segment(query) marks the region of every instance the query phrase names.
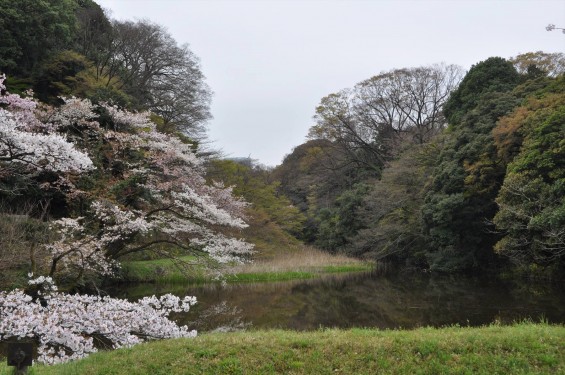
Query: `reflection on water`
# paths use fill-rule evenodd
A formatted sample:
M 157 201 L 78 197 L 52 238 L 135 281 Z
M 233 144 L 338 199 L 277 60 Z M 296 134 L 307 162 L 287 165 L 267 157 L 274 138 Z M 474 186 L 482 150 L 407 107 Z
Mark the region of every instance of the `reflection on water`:
M 199 303 L 188 313 L 174 316 L 175 320 L 199 331 L 219 330 L 224 331 L 254 328 L 282 328 L 298 330 L 310 330 L 322 327 L 343 327 L 412 328 L 422 326 L 442 326 L 455 324 L 476 326 L 498 321 L 506 323 L 529 318 L 538 321 L 542 318 L 552 323 L 565 323 L 565 294 L 562 290 L 517 286 L 510 283 L 476 278 L 454 277 L 440 278 L 427 275 L 405 276 L 385 276 L 368 273 L 325 277 L 317 280 L 265 283 L 192 286 L 138 285 L 124 289 L 112 295 L 136 299 L 145 295 L 171 293 L 179 295 L 195 295 Z

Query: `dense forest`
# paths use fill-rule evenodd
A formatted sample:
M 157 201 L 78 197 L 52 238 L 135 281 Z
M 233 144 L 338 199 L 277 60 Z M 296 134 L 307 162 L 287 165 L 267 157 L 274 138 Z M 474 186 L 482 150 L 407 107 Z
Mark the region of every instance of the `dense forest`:
M 236 259 L 255 251 L 255 257 L 270 256 L 281 248 L 306 243 L 334 253 L 387 262 L 416 271 L 455 272 L 515 270 L 529 275 L 559 277 L 565 267 L 565 82 L 565 55 L 558 53 L 530 52 L 510 58 L 493 57 L 474 64 L 467 73 L 457 66 L 444 64 L 388 70 L 321 99 L 305 143 L 290 151 L 282 164 L 271 170 L 247 158 L 225 159 L 206 142 L 206 125 L 210 115 L 211 93 L 196 57 L 186 45 L 178 45 L 164 27 L 147 21 L 112 21 L 93 0 L 17 1 L 0 0 L 0 68 L 1 72 L 0 183 L 1 270 L 23 270 L 44 273 L 85 283 L 93 274 L 107 272 L 118 259 L 146 259 L 195 253 L 204 261 Z
M 301 238 L 329 251 L 386 260 L 405 267 L 436 272 L 470 272 L 512 269 L 530 275 L 563 276 L 565 241 L 563 173 L 565 126 L 564 55 L 534 52 L 507 59 L 493 57 L 475 64 L 464 74 L 458 67 L 443 65 L 401 69 L 385 72 L 322 99 L 306 143 L 297 147 L 273 173 L 281 181 L 280 190 L 307 216 Z

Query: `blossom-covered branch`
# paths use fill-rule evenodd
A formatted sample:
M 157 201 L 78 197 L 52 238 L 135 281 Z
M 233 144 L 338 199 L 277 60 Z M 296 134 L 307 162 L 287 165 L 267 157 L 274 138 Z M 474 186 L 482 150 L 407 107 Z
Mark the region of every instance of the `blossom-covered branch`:
M 0 292 L 0 342 L 12 338 L 24 338 L 36 340 L 38 347 L 38 362 L 52 364 L 83 358 L 101 348 L 113 348 L 128 347 L 147 340 L 196 336 L 196 331 L 190 330 L 185 326 L 179 326 L 167 318 L 171 312 L 188 311 L 196 302 L 195 296 L 181 298 L 168 294 L 158 297 L 146 297 L 134 302 L 114 298 L 86 295 L 72 295 L 58 292 L 51 277 L 41 277 L 30 280 L 30 285 L 39 288 L 39 297 L 35 299 L 20 289 L 9 292 Z
M 49 274 L 53 276 L 61 270 L 80 275 L 84 270 L 110 275 L 119 263 L 115 261 L 128 254 L 158 248 L 162 255 L 164 249 L 169 248 L 207 257 L 220 262 L 239 261 L 252 252 L 252 245 L 233 237 L 233 233 L 248 226 L 243 219 L 246 203 L 232 195 L 231 188 L 218 183 L 209 184 L 205 179 L 203 162 L 195 153 L 193 145 L 176 136 L 159 132 L 151 121 L 149 112 L 133 113 L 105 104 L 98 108 L 106 112 L 109 122 L 100 127 L 94 115 L 95 108 L 89 103 L 81 103 L 78 99 L 68 100 L 57 113 L 43 111 L 43 119 L 49 119 L 59 131 L 73 125 L 88 133 L 88 138 L 105 145 L 105 154 L 108 159 L 108 173 L 113 174 L 102 194 L 103 200 L 95 196 L 83 216 L 75 218 L 62 218 L 51 223 L 53 230 L 59 234 L 59 239 L 47 246 L 52 256 Z M 114 171 L 112 164 L 119 161 L 119 174 Z M 229 228 L 232 236 L 226 235 Z
M 35 114 L 37 104 L 32 98 L 22 98 L 17 95 L 7 93 L 0 96 L 0 103 L 5 105 L 6 109 L 0 108 L 0 161 L 6 163 L 14 163 L 33 170 L 45 170 L 59 172 L 83 172 L 93 169 L 93 163 L 87 154 L 79 150 L 61 134 L 50 133 L 50 124 L 45 124 L 38 120 Z M 4 79 L 3 75 L 0 79 L 0 90 L 5 89 L 3 83 Z M 64 117 L 64 113 L 59 113 L 60 117 Z

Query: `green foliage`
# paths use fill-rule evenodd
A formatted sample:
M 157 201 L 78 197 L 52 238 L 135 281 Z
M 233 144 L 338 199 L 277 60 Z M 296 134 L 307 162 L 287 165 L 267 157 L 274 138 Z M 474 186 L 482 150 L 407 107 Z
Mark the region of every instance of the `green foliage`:
M 520 78 L 516 70 L 510 62 L 500 57 L 491 57 L 491 58 L 472 66 L 460 84 L 457 90 L 454 91 L 446 103 L 444 109 L 445 114 L 450 124 L 454 125 L 460 122 L 464 114 L 476 107 L 479 101 L 484 94 L 491 92 L 505 92 L 511 90 L 519 82 Z
M 332 155 L 332 147 L 331 142 L 324 140 L 311 140 L 298 146 L 284 158 L 283 163 L 273 171 L 274 178 L 281 182 L 279 190 L 285 195 L 304 213 L 308 212 L 312 205 L 323 207 L 328 205 L 344 190 L 350 185 L 345 175 L 325 166 Z
M 556 77 L 564 73 L 565 73 L 565 53 L 546 53 L 542 51 L 538 51 L 536 52 L 529 52 L 517 55 L 510 60 L 513 64 L 520 74 L 526 75 L 530 79 L 542 76 L 547 76 Z
M 286 231 L 295 236 L 299 235 L 304 221 L 304 217 L 297 208 L 293 206 L 286 196 L 277 193 L 278 183 L 270 181 L 269 172 L 258 168 L 249 167 L 231 160 L 216 160 L 211 163 L 208 177 L 212 179 L 221 181 L 227 186 L 234 186 L 233 192 L 252 204 L 254 209 L 265 211 L 269 218 Z
M 105 50 L 107 50 L 112 37 L 112 26 L 111 22 L 106 15 L 101 7 L 94 0 L 76 0 L 78 6 L 75 12 L 77 23 L 77 31 L 74 36 L 75 49 L 80 53 L 84 55 L 97 64 L 106 57 Z
M 0 46 L 0 71 L 12 75 L 29 75 L 45 57 L 49 56 L 53 52 L 67 47 L 72 40 L 76 25 L 75 13 L 76 2 L 72 0 L 52 0 L 48 1 L 26 0 L 0 0 Z
M 460 86 L 452 95 L 445 106 L 451 122 L 451 132 L 445 135 L 446 139 L 433 175 L 433 180 L 422 207 L 422 216 L 425 234 L 430 236 L 431 242 L 427 255 L 429 265 L 432 270 L 447 272 L 490 267 L 495 260 L 491 247 L 499 239 L 488 222 L 496 215 L 497 207 L 494 201 L 504 177 L 505 165 L 499 161 L 492 131 L 495 127 L 497 120 L 510 112 L 520 103 L 520 99 L 515 92 L 510 91 L 518 84 L 518 76 L 511 64 L 500 58 L 491 58 L 474 66 L 463 80 Z
M 231 160 L 214 160 L 210 162 L 207 173 L 207 179 L 214 181 L 220 181 L 226 186 L 232 186 L 234 194 L 241 197 L 251 204 L 247 211 L 249 227 L 244 232 L 246 238 L 255 244 L 258 251 L 264 255 L 278 251 L 282 248 L 298 244 L 294 237 L 299 237 L 305 221 L 305 216 L 290 201 L 286 196 L 278 192 L 279 183 L 271 180 L 270 172 L 259 167 L 255 167 L 250 163 L 241 163 Z
M 42 65 L 42 70 L 37 79 L 34 88 L 40 100 L 45 102 L 49 102 L 59 96 L 67 96 L 78 95 L 78 92 L 85 90 L 81 87 L 85 85 L 84 78 L 77 75 L 93 65 L 83 56 L 73 51 L 67 50 L 55 55 L 50 56 L 48 60 Z
M 527 231 L 537 227 L 539 232 L 556 229 L 548 223 L 561 224 L 557 200 L 561 197 L 557 182 L 562 170 L 559 139 L 563 137 L 560 128 L 562 120 L 554 111 L 563 101 L 563 79 L 535 78 L 515 87 L 511 91 L 495 92 L 496 88 L 511 89 L 509 77 L 513 77 L 499 59 L 473 67 L 481 72 L 464 79 L 462 85 L 485 88 L 483 94 L 470 97 L 452 115 L 459 121 L 451 124 L 430 188 L 422 208 L 424 229 L 433 241 L 427 255 L 430 266 L 433 270 L 450 271 L 477 268 L 487 268 L 497 261 L 491 248 L 497 243 L 497 253 L 508 255 L 518 261 L 522 261 L 523 250 L 542 240 Z M 523 212 L 526 200 L 536 207 L 547 205 L 551 215 L 539 217 L 540 228 L 531 211 Z M 488 84 L 483 78 L 493 76 L 494 84 Z M 454 100 L 462 96 L 459 90 L 454 93 Z M 554 239 L 550 246 L 555 246 L 561 239 Z M 514 202 L 521 194 L 522 204 Z M 545 121 L 553 115 L 557 116 L 554 121 Z M 497 72 L 503 74 L 502 79 L 495 77 Z M 546 264 L 557 260 L 546 258 Z M 493 220 L 497 225 L 497 232 L 492 225 Z M 479 82 L 473 82 L 470 78 L 477 78 Z M 485 71 L 489 66 L 493 72 Z M 469 107 L 471 101 L 475 107 Z M 522 249 L 514 253 L 513 249 Z
M 429 243 L 429 238 L 421 232 L 421 206 L 430 181 L 430 175 L 437 156 L 437 143 L 427 145 L 414 145 L 405 151 L 384 170 L 381 180 L 373 182 L 368 193 L 363 200 L 357 211 L 358 215 L 363 227 L 354 237 L 348 247 L 348 252 L 357 256 L 361 255 L 379 260 L 383 259 L 421 268 L 426 264 L 423 253 Z
M 149 201 L 151 198 L 150 194 L 144 186 L 146 179 L 143 175 L 133 175 L 128 178 L 119 181 L 110 188 L 109 191 L 114 197 L 115 201 L 126 207 L 131 207 L 136 208 L 140 203 L 140 201 Z
M 12 77 L 6 77 L 4 83 L 8 92 L 22 96 L 26 96 L 26 92 L 33 86 L 33 80 L 31 77 L 23 78 L 19 78 L 11 76 Z
M 433 154 L 418 150 L 408 140 L 397 144 L 396 158 L 388 163 L 378 176 L 381 180 L 373 180 L 354 165 L 348 170 L 339 167 L 340 159 L 331 141 L 313 140 L 296 148 L 275 171 L 274 176 L 282 181 L 280 188 L 308 218 L 303 233 L 303 238 L 327 250 L 345 249 L 351 254 L 383 258 L 410 265 L 445 272 L 485 269 L 498 266 L 501 260 L 493 250 L 494 244 L 502 239 L 501 245 L 510 238 L 503 239 L 505 232 L 494 230 L 493 219 L 501 203 L 496 200 L 506 175 L 519 166 L 517 156 L 526 145 L 524 121 L 537 124 L 547 113 L 540 109 L 535 116 L 528 113 L 544 106 L 540 100 L 558 102 L 564 93 L 553 73 L 542 74 L 526 69 L 519 74 L 511 62 L 495 57 L 474 65 L 446 103 L 444 110 L 450 124 L 448 130 L 423 147 L 433 148 Z M 536 142 L 527 143 L 532 151 L 519 159 L 521 168 L 537 172 L 524 177 L 533 181 L 539 173 L 555 191 L 546 198 L 556 200 L 561 192 L 555 182 L 559 179 L 561 144 L 549 145 L 561 137 L 556 129 L 559 120 L 537 130 Z M 561 225 L 561 211 L 555 203 L 547 203 L 551 214 L 543 215 L 529 224 L 546 230 L 552 224 Z M 340 107 L 348 94 L 344 91 L 341 98 L 335 95 L 324 98 L 332 104 L 317 110 L 331 110 L 342 121 L 353 120 L 345 115 L 346 107 Z M 552 72 L 559 68 L 558 57 L 537 53 L 512 62 L 522 67 L 527 59 L 538 59 L 540 64 L 550 63 Z M 532 111 L 519 107 L 527 97 Z M 332 125 L 324 128 L 314 127 L 312 131 L 333 131 Z M 548 190 L 544 186 L 536 185 L 531 192 Z M 527 186 L 527 180 L 520 180 L 519 184 Z M 366 189 L 356 189 L 360 186 L 370 186 Z M 333 133 L 324 134 L 330 139 Z M 556 238 L 551 246 L 556 247 Z
M 344 207 L 351 204 L 356 205 L 354 196 L 359 192 L 349 193 L 345 192 L 355 190 L 355 183 L 364 180 L 360 171 L 352 166 L 345 168 L 340 167 L 332 168 L 332 164 L 337 155 L 334 147 L 330 141 L 318 139 L 309 141 L 295 148 L 292 153 L 286 156 L 282 164 L 273 171 L 274 178 L 280 181 L 279 191 L 288 197 L 295 206 L 307 217 L 300 237 L 307 242 L 312 243 L 316 242 L 320 233 L 324 238 L 319 244 L 329 249 L 335 249 L 344 244 L 345 237 L 356 230 L 349 230 L 343 226 L 346 222 L 355 223 L 355 219 L 351 217 L 353 211 L 345 213 L 348 209 Z M 337 234 L 332 233 L 337 225 L 345 231 Z M 343 194 L 342 201 L 339 209 L 337 201 Z M 342 211 L 342 218 L 338 218 L 340 209 Z
M 48 57 L 44 63 L 40 65 L 34 80 L 34 90 L 41 101 L 48 103 L 55 104 L 60 102 L 59 96 L 69 97 L 73 96 L 90 99 L 94 103 L 106 102 L 123 107 L 128 107 L 131 103 L 131 97 L 126 94 L 123 90 L 119 89 L 120 81 L 116 78 L 109 80 L 103 80 L 102 77 L 97 76 L 96 69 L 92 62 L 82 55 L 72 50 L 66 50 Z
M 18 1 L 0 0 L 0 73 L 6 73 L 11 77 L 8 81 L 8 90 L 13 93 L 21 93 L 32 86 L 40 99 L 47 103 L 58 103 L 58 96 L 75 96 L 90 99 L 96 103 L 103 101 L 114 103 L 123 107 L 131 105 L 131 98 L 121 89 L 122 85 L 116 77 L 108 78 L 99 65 L 103 59 L 109 60 L 110 38 L 112 34 L 112 25 L 98 4 L 90 0 L 51 0 L 47 1 L 25 0 Z
M 496 251 L 510 257 L 514 262 L 522 266 L 527 266 L 532 264 L 544 267 L 550 267 L 555 264 L 561 266 L 565 264 L 565 182 L 565 96 L 551 91 L 562 91 L 565 86 L 565 81 L 562 77 L 558 82 L 562 90 L 556 90 L 555 84 L 541 99 L 533 98 L 500 125 L 507 127 L 508 121 L 516 124 L 511 130 L 520 134 L 522 139 L 520 151 L 508 166 L 508 170 L 501 190 L 496 200 L 500 207 L 494 221 L 498 229 L 504 231 L 505 237 L 496 244 Z M 500 146 L 505 147 L 504 143 L 500 142 Z
M 345 246 L 354 235 L 362 228 L 362 224 L 358 218 L 357 211 L 362 204 L 363 200 L 369 189 L 368 184 L 357 184 L 352 189 L 344 191 L 336 200 L 333 207 L 321 209 L 315 219 L 319 222 L 316 245 L 324 249 L 329 250 L 334 252 Z

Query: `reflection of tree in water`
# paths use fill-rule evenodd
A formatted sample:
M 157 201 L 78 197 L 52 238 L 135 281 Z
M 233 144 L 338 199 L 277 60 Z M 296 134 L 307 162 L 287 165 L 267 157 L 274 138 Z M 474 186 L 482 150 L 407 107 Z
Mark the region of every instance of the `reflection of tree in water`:
M 428 311 L 430 307 L 425 297 L 425 286 L 415 281 L 409 284 L 402 279 L 376 277 L 368 277 L 364 275 L 322 283 L 315 288 L 301 287 L 295 288 L 295 292 L 301 294 L 309 301 L 293 323 L 297 325 L 292 328 L 307 329 L 317 320 L 319 325 L 326 327 L 353 327 L 408 328 L 423 325 L 428 325 L 429 320 Z
M 189 316 L 178 320 L 187 325 L 192 329 L 199 331 L 227 332 L 231 332 L 244 330 L 252 326 L 252 322 L 246 322 L 242 315 L 242 310 L 236 306 L 231 305 L 225 301 L 209 306 L 202 310 L 198 311 L 196 320 L 186 321 Z
M 455 324 L 466 325 L 480 325 L 498 321 L 509 323 L 527 318 L 538 320 L 542 315 L 554 322 L 562 322 L 564 316 L 565 298 L 556 298 L 556 291 L 552 291 L 543 298 L 535 295 L 523 296 L 519 299 L 515 298 L 510 285 L 491 279 L 463 277 L 433 277 L 429 275 L 403 275 L 383 277 L 369 277 L 361 275 L 337 280 L 330 279 L 316 284 L 300 284 L 292 287 L 292 294 L 304 301 L 301 309 L 288 320 L 287 327 L 295 329 L 314 329 L 320 327 L 353 327 L 410 328 L 422 326 L 442 326 Z M 553 301 L 548 300 L 549 295 L 553 297 Z
M 542 316 L 550 322 L 565 323 L 565 296 L 562 290 L 550 289 L 544 291 L 534 288 L 519 288 L 511 283 L 477 277 L 435 277 L 428 274 L 392 274 L 387 275 L 369 274 L 337 275 L 320 279 L 288 282 L 220 285 L 216 284 L 195 287 L 177 286 L 178 289 L 144 291 L 149 294 L 171 292 L 177 295 L 195 295 L 199 301 L 187 315 L 178 315 L 179 323 L 201 331 L 220 330 L 224 331 L 245 329 L 251 326 L 255 328 L 283 328 L 301 330 L 317 329 L 321 327 L 344 327 L 412 328 L 421 326 L 470 325 L 481 325 L 499 321 L 505 324 L 531 317 L 535 322 Z

